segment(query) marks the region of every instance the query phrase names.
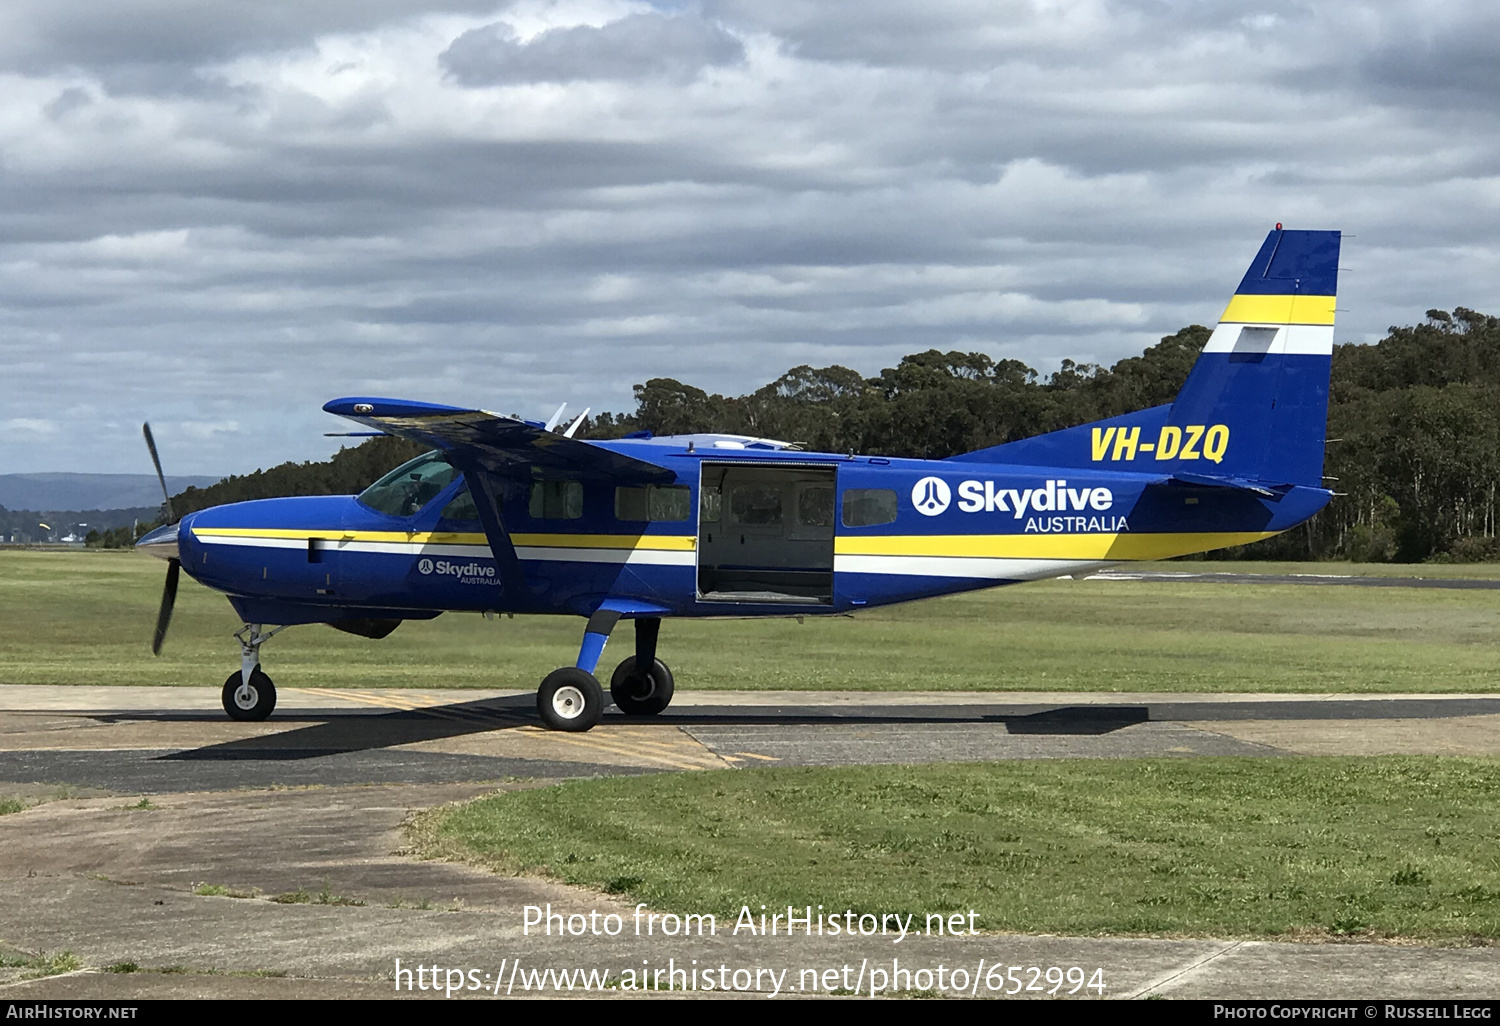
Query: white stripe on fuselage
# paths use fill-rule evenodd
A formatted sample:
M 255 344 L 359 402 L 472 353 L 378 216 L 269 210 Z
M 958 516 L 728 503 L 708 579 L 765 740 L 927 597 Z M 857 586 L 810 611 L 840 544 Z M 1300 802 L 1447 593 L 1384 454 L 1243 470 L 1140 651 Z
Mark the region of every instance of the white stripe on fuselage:
M 622 564 L 695 566 L 693 551 L 680 551 L 647 549 L 516 546 L 517 557 L 524 561 L 543 561 Z M 444 556 L 460 558 L 493 558 L 492 550 L 486 545 L 447 544 L 414 542 L 350 541 L 331 538 L 322 541 L 322 553 L 358 553 L 419 556 Z M 197 535 L 197 539 L 205 545 L 298 550 L 307 550 L 307 541 L 299 539 Z
M 1114 565 L 1114 562 L 1013 558 L 882 555 L 837 555 L 834 562 L 835 573 L 850 573 L 992 580 L 1038 580 L 1085 572 Z
M 835 572 L 844 573 L 992 580 L 1035 580 L 1091 571 L 1114 563 L 1093 561 L 982 557 L 884 555 L 836 555 L 834 563 Z M 517 558 L 529 562 L 558 562 L 627 565 L 695 566 L 695 553 L 690 551 L 609 549 L 517 546 Z M 492 558 L 492 550 L 486 545 L 348 541 L 327 539 L 323 552 L 466 558 Z M 197 536 L 205 545 L 305 551 L 308 543 L 300 539 L 209 536 Z

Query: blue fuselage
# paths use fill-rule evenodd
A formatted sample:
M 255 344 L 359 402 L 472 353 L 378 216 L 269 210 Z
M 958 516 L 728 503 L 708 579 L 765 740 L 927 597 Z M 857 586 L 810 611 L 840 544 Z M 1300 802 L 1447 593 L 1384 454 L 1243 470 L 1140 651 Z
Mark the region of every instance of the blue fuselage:
M 443 516 L 466 486 L 461 475 L 410 517 L 380 513 L 351 496 L 270 499 L 211 508 L 183 518 L 177 533 L 178 558 L 191 577 L 226 594 L 247 623 L 304 623 L 371 617 L 426 618 L 448 610 L 589 614 L 607 599 L 630 600 L 669 616 L 811 615 L 833 613 L 1077 572 L 1124 561 L 1156 559 L 1259 540 L 1303 522 L 1328 503 L 1329 491 L 1301 485 L 1273 498 L 1230 487 L 1198 487 L 1130 471 L 855 457 L 783 451 L 696 450 L 658 441 L 596 443 L 671 468 L 677 482 L 649 500 L 671 499 L 664 511 L 648 510 L 643 492 L 626 496 L 614 481 L 586 479 L 552 490 L 567 501 L 544 501 L 536 481 L 506 479 L 497 490 L 498 510 L 515 557 L 497 559 L 481 522 Z

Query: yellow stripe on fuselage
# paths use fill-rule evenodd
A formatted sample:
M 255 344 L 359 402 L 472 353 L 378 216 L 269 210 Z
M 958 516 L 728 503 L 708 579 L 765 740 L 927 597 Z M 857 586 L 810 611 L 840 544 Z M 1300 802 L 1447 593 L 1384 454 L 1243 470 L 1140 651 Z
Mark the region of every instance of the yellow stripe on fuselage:
M 1236 294 L 1230 301 L 1220 321 L 1238 323 L 1333 325 L 1335 318 L 1335 296 L 1257 295 Z
M 488 538 L 482 533 L 435 532 L 346 531 L 310 529 L 230 528 L 193 528 L 193 534 L 202 537 L 285 539 L 313 539 L 332 542 L 359 542 L 488 546 Z M 564 548 L 633 549 L 693 551 L 697 539 L 690 535 L 595 535 L 573 534 L 512 534 L 512 542 L 518 546 Z
M 1097 533 L 1063 534 L 999 534 L 888 536 L 836 535 L 834 542 L 836 556 L 901 556 L 1106 561 L 1148 560 L 1255 542 L 1280 532 L 1162 533 Z M 315 539 L 336 542 L 489 546 L 485 535 L 476 533 L 351 531 L 347 532 L 257 528 L 195 528 L 193 533 L 207 537 L 259 539 Z M 526 548 L 671 551 L 692 552 L 697 539 L 690 535 L 642 535 L 514 534 L 511 539 L 516 546 Z
M 342 541 L 487 545 L 487 537 L 481 533 L 425 532 L 342 531 L 334 529 L 203 528 L 193 527 L 193 535 L 204 537 L 255 538 L 272 539 L 316 539 L 322 541 Z
M 858 537 L 840 536 L 835 541 L 836 555 L 974 557 L 1014 559 L 1102 560 L 1147 560 L 1249 543 L 1271 537 L 1280 532 L 1235 532 L 1225 533 L 1118 533 L 913 536 Z

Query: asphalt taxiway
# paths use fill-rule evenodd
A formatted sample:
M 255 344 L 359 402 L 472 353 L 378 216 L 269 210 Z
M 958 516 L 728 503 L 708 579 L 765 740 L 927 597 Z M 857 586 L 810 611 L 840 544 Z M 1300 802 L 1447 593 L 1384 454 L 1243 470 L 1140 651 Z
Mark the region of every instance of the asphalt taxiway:
M 430 784 L 692 770 L 760 765 L 831 765 L 1051 758 L 1311 754 L 1500 754 L 1500 695 L 1241 695 L 1080 693 L 969 693 L 687 692 L 664 715 L 648 719 L 608 713 L 588 734 L 551 733 L 540 726 L 531 692 L 416 691 L 284 688 L 276 715 L 262 723 L 233 723 L 221 711 L 217 692 L 207 689 L 36 687 L 0 686 L 0 783 L 60 785 L 144 794 L 320 785 Z
M 521 907 L 548 903 L 572 911 L 616 909 L 612 898 L 537 879 L 500 877 L 468 866 L 416 860 L 403 853 L 402 824 L 412 811 L 504 788 L 539 786 L 571 777 L 769 766 L 1162 756 L 1333 754 L 1500 755 L 1500 695 L 1386 695 L 681 693 L 668 713 L 647 721 L 610 714 L 587 735 L 542 731 L 529 693 L 282 688 L 277 714 L 264 724 L 233 723 L 222 714 L 216 689 L 0 687 L 0 798 L 51 799 L 0 818 L 0 963 L 69 949 L 82 963 L 76 972 L 31 980 L 25 967 L 0 968 L 0 997 L 389 996 L 395 959 L 494 971 L 503 958 L 559 967 L 699 959 L 700 964 L 824 967 L 897 954 L 921 962 L 1104 966 L 1110 996 L 1495 997 L 1500 949 L 1002 936 L 928 938 L 894 953 L 863 939 L 654 938 L 625 945 L 605 937 L 522 937 Z M 123 963 L 154 971 L 102 973 Z

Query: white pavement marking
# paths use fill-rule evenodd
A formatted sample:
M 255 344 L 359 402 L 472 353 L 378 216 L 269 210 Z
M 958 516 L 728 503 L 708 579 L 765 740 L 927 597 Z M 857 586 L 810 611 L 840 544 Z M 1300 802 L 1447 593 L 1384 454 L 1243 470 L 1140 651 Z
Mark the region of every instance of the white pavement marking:
M 101 971 L 95 967 L 86 967 L 68 972 L 26 977 L 0 984 L 0 991 L 25 984 L 36 984 L 43 981 L 64 979 L 70 977 L 95 974 Z
M 1227 943 L 1211 953 L 1179 967 L 1175 968 L 1128 993 L 1118 996 L 1123 1000 L 1138 999 L 1175 983 L 1182 981 L 1188 976 L 1206 965 L 1230 953 L 1246 942 L 1242 940 Z

